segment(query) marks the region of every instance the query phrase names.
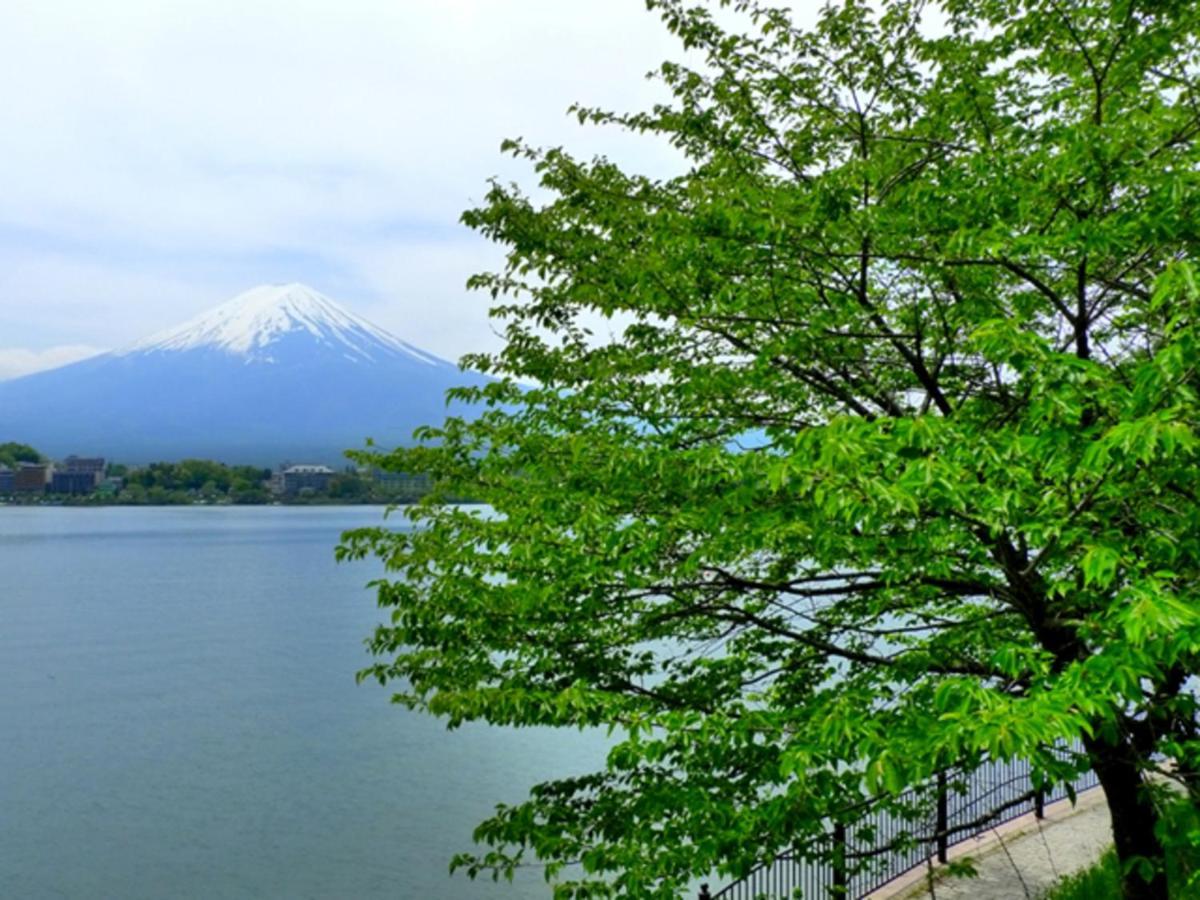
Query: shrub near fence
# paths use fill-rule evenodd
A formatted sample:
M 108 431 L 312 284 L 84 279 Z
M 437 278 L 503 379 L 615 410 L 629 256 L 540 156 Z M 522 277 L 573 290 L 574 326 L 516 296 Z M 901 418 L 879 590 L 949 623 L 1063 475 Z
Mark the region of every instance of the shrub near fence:
M 950 846 L 976 836 L 1031 811 L 1041 818 L 1045 805 L 1099 785 L 1094 773 L 1088 769 L 1070 782 L 1057 784 L 1043 793 L 1035 787 L 1027 760 L 1007 762 L 988 761 L 972 771 L 953 770 L 941 773 L 934 782 L 913 788 L 891 802 L 875 801 L 862 805 L 860 814 L 850 825 L 832 824 L 825 853 L 785 854 L 713 894 L 704 886 L 699 900 L 754 900 L 758 898 L 862 898 L 903 874 L 934 859 L 945 863 Z M 1056 751 L 1063 757 L 1079 755 L 1082 748 L 1072 746 Z M 824 861 L 807 858 L 821 855 Z

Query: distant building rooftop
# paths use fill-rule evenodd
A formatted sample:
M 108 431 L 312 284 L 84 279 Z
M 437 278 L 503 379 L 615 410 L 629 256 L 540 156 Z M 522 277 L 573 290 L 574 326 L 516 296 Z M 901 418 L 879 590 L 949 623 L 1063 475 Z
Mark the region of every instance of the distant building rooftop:
M 306 491 L 315 492 L 325 491 L 335 476 L 333 470 L 323 465 L 293 465 L 285 468 L 279 476 L 282 486 L 283 493 L 294 496 Z M 276 481 L 276 491 L 280 485 Z
M 75 455 L 69 455 L 58 468 L 71 473 L 104 473 L 106 459 L 98 457 L 82 457 Z

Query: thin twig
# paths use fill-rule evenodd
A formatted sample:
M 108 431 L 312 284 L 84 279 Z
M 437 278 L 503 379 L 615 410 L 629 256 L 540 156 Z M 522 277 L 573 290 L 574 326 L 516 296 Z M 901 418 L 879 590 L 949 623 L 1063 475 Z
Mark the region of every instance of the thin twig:
M 1039 835 L 1046 851 L 1048 861 L 1056 882 L 1060 879 L 1060 875 L 1057 869 L 1052 851 L 1046 838 L 1042 824 L 1042 820 L 1035 817 Z
M 1031 893 L 1022 875 L 1020 870 L 1008 849 L 997 827 L 993 827 L 992 831 L 996 837 L 1005 855 L 1012 866 L 1020 884 L 1026 900 L 1034 900 Z

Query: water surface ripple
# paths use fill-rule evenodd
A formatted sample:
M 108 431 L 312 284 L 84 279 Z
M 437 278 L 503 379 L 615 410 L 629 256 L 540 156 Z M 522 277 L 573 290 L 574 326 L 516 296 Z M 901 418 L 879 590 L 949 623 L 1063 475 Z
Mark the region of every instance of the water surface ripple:
M 532 898 L 550 893 L 535 871 L 507 886 L 447 876 L 451 854 L 470 847 L 471 828 L 499 801 L 515 802 L 544 777 L 589 770 L 603 764 L 603 741 L 598 735 L 469 726 L 450 733 L 436 720 L 389 705 L 387 689 L 354 682 L 353 673 L 368 661 L 362 641 L 382 615 L 364 584 L 380 572 L 376 563 L 335 564 L 332 552 L 342 529 L 379 522 L 380 509 L 316 507 L 0 508 L 0 896 L 94 898 Z

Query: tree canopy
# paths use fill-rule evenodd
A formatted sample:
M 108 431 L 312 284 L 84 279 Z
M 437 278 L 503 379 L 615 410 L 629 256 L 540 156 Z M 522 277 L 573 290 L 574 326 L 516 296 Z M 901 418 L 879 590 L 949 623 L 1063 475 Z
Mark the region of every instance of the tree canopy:
M 147 489 L 159 488 L 169 491 L 204 491 L 214 494 L 247 493 L 259 490 L 263 481 L 272 476 L 269 469 L 246 465 L 230 466 L 220 462 L 195 458 L 172 462 L 154 462 L 144 467 L 126 471 L 124 478 L 127 484 L 140 486 Z
M 14 468 L 22 462 L 39 462 L 43 460 L 42 455 L 34 447 L 21 443 L 9 441 L 0 444 L 0 465 L 9 468 Z
M 672 99 L 644 112 L 574 109 L 580 120 L 670 140 L 684 158 L 676 177 L 647 178 L 603 159 L 506 142 L 537 173 L 537 194 L 498 181 L 463 221 L 508 250 L 505 269 L 473 278 L 506 331 L 502 351 L 465 360 L 497 380 L 456 394 L 481 404 L 478 418 L 454 417 L 421 431 L 418 446 L 370 457 L 373 466 L 433 474 L 435 492 L 407 511 L 412 529 L 371 528 L 347 535 L 343 555 L 379 554 L 392 574 L 377 590 L 392 619 L 369 640 L 377 662 L 362 674 L 397 685 L 400 700 L 456 723 L 614 727 L 606 770 L 542 785 L 478 827 L 484 850 L 457 860 L 475 874 L 540 860 L 561 896 L 674 897 L 714 870 L 733 877 L 786 851 L 805 848 L 864 797 L 897 793 L 946 766 L 1022 757 L 1050 782 L 1093 767 L 1109 800 L 1127 897 L 1165 898 L 1164 847 L 1198 840 L 1200 740 L 1192 681 L 1200 664 L 1200 509 L 1197 505 L 1197 249 L 1200 236 L 1200 7 L 1188 0 L 843 0 L 802 29 L 778 9 L 738 0 L 719 11 L 677 0 L 647 2 L 697 62 L 664 64 L 658 74 Z M 1073 738 L 1087 751 L 1065 762 L 1047 748 Z M 450 505 L 450 496 L 477 497 L 491 510 Z

